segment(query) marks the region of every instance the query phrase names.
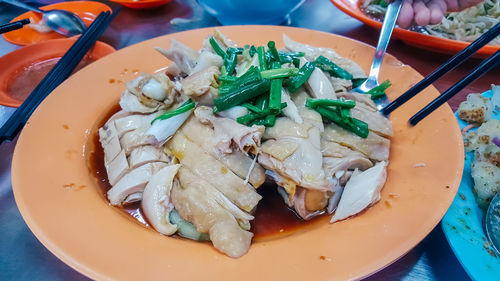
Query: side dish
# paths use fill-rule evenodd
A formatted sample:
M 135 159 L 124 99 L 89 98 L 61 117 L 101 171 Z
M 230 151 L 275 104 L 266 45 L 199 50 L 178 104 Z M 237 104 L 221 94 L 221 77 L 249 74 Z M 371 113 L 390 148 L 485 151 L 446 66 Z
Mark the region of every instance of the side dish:
M 391 137 L 393 133 L 391 122 L 377 111 L 373 100 L 385 95 L 384 91 L 391 85 L 388 81 L 371 93 L 361 95 L 349 91 L 366 78 L 366 73 L 354 62 L 340 56 L 332 49 L 315 47 L 296 42 L 283 34 L 284 47 L 278 50 L 274 40 L 263 46 L 246 45 L 241 47 L 217 30 L 203 42 L 203 47 L 196 51 L 175 40 L 171 40 L 170 49 L 155 48 L 172 62 L 165 72 L 141 75 L 128 83 L 120 98 L 120 110 L 107 120 L 99 131 L 110 188 L 107 192 L 107 197 L 112 206 L 122 206 L 140 201 L 142 210 L 151 226 L 163 235 L 177 235 L 199 241 L 210 241 L 216 249 L 231 257 L 240 257 L 248 251 L 253 237 L 252 222 L 262 196 L 257 192 L 257 188 L 277 188 L 286 205 L 304 220 L 332 213 L 331 223 L 342 220 L 359 213 L 380 200 L 380 192 L 386 181 Z M 276 185 L 262 185 L 267 181 Z
M 464 143 L 466 151 L 474 151 L 474 159 L 471 166 L 471 174 L 474 181 L 474 190 L 478 204 L 483 208 L 487 208 L 491 200 L 500 189 L 500 120 L 492 118 L 492 111 L 497 110 L 500 105 L 500 86 L 492 86 L 493 96 L 491 100 L 483 97 L 479 94 L 470 94 L 464 102 L 459 106 L 459 118 L 467 122 L 472 123 L 464 132 Z M 473 127 L 480 127 L 473 132 L 468 130 Z
M 424 26 L 423 29 L 430 34 L 439 37 L 468 42 L 472 42 L 498 23 L 500 20 L 500 1 L 496 0 L 485 0 L 477 5 L 459 12 L 451 12 L 446 14 L 443 20 L 440 24 Z M 383 18 L 388 4 L 385 0 L 364 0 L 361 5 L 362 10 L 367 14 L 378 19 Z M 494 45 L 500 45 L 500 36 L 488 43 Z

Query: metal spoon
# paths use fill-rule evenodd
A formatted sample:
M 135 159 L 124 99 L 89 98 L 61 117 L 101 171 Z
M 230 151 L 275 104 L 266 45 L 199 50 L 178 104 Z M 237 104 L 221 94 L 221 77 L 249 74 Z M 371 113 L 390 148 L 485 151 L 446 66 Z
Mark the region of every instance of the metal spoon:
M 396 21 L 402 5 L 402 0 L 395 0 L 389 4 L 386 12 L 380 33 L 376 49 L 375 54 L 367 80 L 363 84 L 352 90 L 359 93 L 364 93 L 375 87 L 379 85 L 378 81 L 378 77 L 382 61 L 384 56 L 391 37 L 392 32 L 394 28 Z M 385 105 L 389 103 L 388 98 L 385 98 L 377 100 L 377 107 L 379 110 Z
M 485 219 L 485 223 L 486 233 L 489 239 L 492 243 L 498 255 L 500 256 L 500 191 L 494 197 L 491 202 L 488 208 Z
M 24 3 L 20 2 L 16 0 L 0 0 L 6 3 L 28 10 L 43 14 L 42 20 L 41 22 L 46 25 L 53 30 L 58 33 L 65 36 L 72 36 L 80 34 L 84 32 L 86 28 L 86 26 L 82 19 L 81 19 L 75 14 L 68 11 L 56 9 L 45 11 L 30 6 Z

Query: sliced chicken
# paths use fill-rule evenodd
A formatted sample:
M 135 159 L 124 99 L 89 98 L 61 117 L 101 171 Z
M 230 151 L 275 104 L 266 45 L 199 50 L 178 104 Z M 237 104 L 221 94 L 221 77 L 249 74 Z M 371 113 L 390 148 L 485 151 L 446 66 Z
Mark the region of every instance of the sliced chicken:
M 331 177 L 335 177 L 339 179 L 349 170 L 358 169 L 362 171 L 367 169 L 373 166 L 373 163 L 369 160 L 362 154 L 357 154 L 359 155 L 354 154 L 354 155 L 342 157 L 343 158 L 325 157 L 323 159 L 323 168 L 326 174 Z
M 151 107 L 144 105 L 136 95 L 132 94 L 129 90 L 125 90 L 122 94 L 121 98 L 120 99 L 120 104 L 121 108 L 125 111 L 136 113 L 151 113 L 156 111 L 160 108 L 159 104 L 155 106 Z
M 112 205 L 118 205 L 122 203 L 128 196 L 134 193 L 142 192 L 154 173 L 167 165 L 168 164 L 162 163 L 149 163 L 132 170 L 121 178 L 107 193 L 108 199 Z
M 292 137 L 309 138 L 309 131 L 313 126 L 312 124 L 304 122 L 305 123 L 299 124 L 288 118 L 282 117 L 277 118 L 273 127 L 267 127 L 264 133 L 263 139 L 275 139 L 283 137 Z
M 107 172 L 108 178 L 109 183 L 113 186 L 114 185 L 129 171 L 129 164 L 126 157 L 125 152 L 126 151 L 122 150 L 121 151 L 113 160 L 109 162 L 105 162 L 105 167 Z
M 384 137 L 389 137 L 393 136 L 393 132 L 392 123 L 389 119 L 384 116 L 379 112 L 368 107 L 361 103 L 357 103 L 355 107 L 350 110 L 351 116 L 367 123 L 370 130 Z
M 213 105 L 213 100 L 218 96 L 217 83 L 217 77 L 220 73 L 219 68 L 215 66 L 211 66 L 206 68 L 187 77 L 181 81 L 183 93 L 197 102 L 204 105 Z
M 218 70 L 222 66 L 223 62 L 222 58 L 220 56 L 208 51 L 202 51 L 199 56 L 196 65 L 193 70 L 193 73 L 195 73 L 206 69 L 210 67 L 217 67 Z
M 327 75 L 327 76 L 329 79 L 335 92 L 337 97 L 339 96 L 338 93 L 342 93 L 347 92 L 352 89 L 352 81 L 336 77 L 330 76 L 332 75 Z
M 105 164 L 109 163 L 121 152 L 122 148 L 118 137 L 116 128 L 113 121 L 99 129 L 99 133 L 100 141 L 104 151 L 105 159 Z
M 357 102 L 358 103 L 362 103 L 370 108 L 375 111 L 377 110 L 377 106 L 376 105 L 371 98 L 371 96 L 366 94 L 362 94 L 351 92 L 339 92 L 341 93 L 336 93 L 337 97 L 341 98 L 345 98 L 347 100 L 353 100 Z
M 181 164 L 188 168 L 196 175 L 206 180 L 224 194 L 232 202 L 242 209 L 248 212 L 254 209 L 261 197 L 252 186 L 246 183 L 221 163 L 197 145 L 185 137 L 184 133 L 177 132 L 171 140 L 165 145 L 179 160 Z
M 149 127 L 153 119 L 160 115 L 159 113 L 153 113 L 147 115 L 137 114 L 131 115 L 121 118 L 117 118 L 114 122 L 119 138 L 120 138 L 126 133 L 138 129 L 142 127 Z
M 332 123 L 325 126 L 325 130 L 322 136 L 323 141 L 334 142 L 360 152 L 367 156 L 370 160 L 377 161 L 381 161 L 388 160 L 389 156 L 390 140 L 380 136 L 372 132 L 369 133 L 367 138 L 362 138 Z
M 305 83 L 310 91 L 312 96 L 316 98 L 325 99 L 336 99 L 335 91 L 330 81 L 323 71 L 315 66 L 314 70 L 311 74 L 309 78 Z M 300 60 L 302 65 L 306 63 L 307 61 L 303 56 Z
M 215 247 L 222 252 L 231 257 L 239 257 L 248 252 L 253 234 L 242 229 L 233 215 L 219 203 L 212 192 L 215 188 L 201 177 L 197 176 L 185 168 L 181 168 L 178 175 L 180 184 L 174 185 L 172 190 L 171 197 L 174 206 L 182 218 L 193 223 L 198 231 L 204 233 L 209 233 L 210 239 Z
M 163 168 L 154 174 L 144 189 L 142 197 L 141 207 L 149 223 L 160 233 L 166 235 L 173 235 L 177 230 L 176 225 L 172 225 L 169 220 L 169 214 L 172 207 L 170 204 L 170 195 L 174 178 L 181 165 L 170 165 Z
M 282 111 L 284 116 L 288 117 L 289 118 L 293 121 L 299 124 L 302 124 L 303 122 L 302 118 L 299 113 L 298 109 L 294 102 L 291 100 L 290 95 L 284 86 L 282 89 L 281 98 L 282 102 L 286 103 L 287 105 Z
M 214 130 L 214 141 L 219 152 L 222 153 L 232 153 L 233 147 L 237 147 L 241 151 L 246 154 L 250 151 L 255 152 L 260 144 L 261 138 L 264 132 L 265 126 L 258 126 L 254 125 L 250 127 L 241 124 L 229 118 L 220 118 L 213 115 L 211 108 L 202 106 L 195 109 L 195 116 L 202 124 L 210 124 Z
M 169 50 L 158 47 L 154 48 L 170 60 L 174 62 L 181 71 L 189 76 L 191 74 L 195 66 L 199 56 L 199 53 L 191 48 L 174 39 L 171 39 L 170 48 Z
M 148 145 L 152 144 L 151 143 L 151 137 L 147 135 L 146 134 L 146 130 L 143 128 L 139 128 L 139 129 L 125 133 L 120 140 L 121 145 L 125 152 L 127 156 L 135 149 L 141 146 Z
M 380 193 L 386 181 L 387 173 L 386 168 L 387 162 L 383 161 L 377 163 L 375 166 L 363 172 L 356 170 L 352 175 L 345 187 L 336 211 L 330 222 L 332 223 L 341 220 L 345 219 L 359 213 L 366 208 L 380 200 Z
M 328 204 L 329 194 L 325 191 L 313 190 L 297 187 L 297 190 L 294 196 L 294 208 L 301 217 L 305 220 L 309 220 L 316 216 L 320 215 L 326 212 L 324 210 Z
M 221 162 L 226 167 L 242 179 L 246 179 L 248 175 L 248 182 L 252 184 L 256 188 L 263 184 L 265 180 L 265 171 L 260 164 L 257 163 L 253 164 L 253 160 L 239 150 L 233 150 L 231 154 L 219 153 L 216 146 L 214 132 L 208 125 L 204 125 L 199 122 L 197 118 L 191 117 L 180 129 L 183 134 L 190 140 L 199 145 L 202 149 Z
M 139 146 L 132 150 L 128 159 L 129 164 L 132 169 L 148 163 L 157 162 L 163 162 L 167 163 L 167 164 L 171 162 L 168 156 L 164 153 L 163 149 L 154 146 L 148 145 L 143 146 Z

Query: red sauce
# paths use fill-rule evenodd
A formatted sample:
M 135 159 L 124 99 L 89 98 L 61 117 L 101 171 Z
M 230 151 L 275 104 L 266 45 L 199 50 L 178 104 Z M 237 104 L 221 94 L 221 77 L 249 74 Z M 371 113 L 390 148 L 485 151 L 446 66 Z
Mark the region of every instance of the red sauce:
M 294 232 L 302 229 L 306 226 L 310 226 L 317 223 L 326 223 L 327 217 L 323 216 L 309 221 L 305 221 L 298 216 L 293 210 L 287 207 L 282 198 L 277 191 L 277 186 L 274 184 L 265 184 L 256 190 L 263 197 L 259 203 L 256 211 L 254 215 L 255 219 L 251 223 L 252 226 L 251 231 L 254 233 L 256 240 L 279 236 L 280 235 L 288 235 Z M 88 163 L 90 171 L 97 181 L 104 197 L 111 186 L 108 181 L 106 170 L 104 164 L 104 152 L 99 140 L 97 129 L 93 134 L 93 146 L 94 150 L 90 152 Z M 140 207 L 140 202 L 125 206 L 127 207 L 116 207 L 135 221 L 146 227 L 150 227 Z M 118 105 L 110 110 L 99 124 L 101 128 L 106 121 L 115 113 L 119 111 L 120 107 Z
M 53 58 L 41 60 L 22 67 L 13 73 L 7 84 L 7 91 L 8 95 L 17 100 L 22 101 L 28 97 L 29 95 L 48 73 L 52 68 L 59 60 L 61 58 L 57 57 L 58 58 Z M 73 72 L 74 73 L 82 68 L 87 65 L 94 61 L 90 58 L 84 58 L 76 68 Z

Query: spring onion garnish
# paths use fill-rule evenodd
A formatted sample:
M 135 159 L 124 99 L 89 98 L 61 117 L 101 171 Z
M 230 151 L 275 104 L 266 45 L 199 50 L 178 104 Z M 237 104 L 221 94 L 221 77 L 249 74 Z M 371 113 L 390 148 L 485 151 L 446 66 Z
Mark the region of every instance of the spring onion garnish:
M 283 83 L 282 79 L 273 79 L 272 81 L 271 79 L 271 84 L 269 96 L 269 107 L 271 111 L 271 112 L 276 113 L 275 114 L 279 112 L 281 108 L 281 99 L 282 83 Z M 279 62 L 275 62 L 272 66 L 273 69 L 267 71 L 274 71 L 283 70 L 279 68 L 281 67 L 281 66 Z
M 280 57 L 275 45 L 275 42 L 273 41 L 269 41 L 268 44 L 267 43 L 271 55 L 274 60 L 274 61 L 278 62 L 282 62 L 280 60 Z
M 370 94 L 373 100 L 374 99 L 379 98 L 385 96 L 385 90 L 389 88 L 392 85 L 390 81 L 388 80 L 386 80 L 379 85 L 373 88 L 364 94 Z
M 268 91 L 270 87 L 270 81 L 265 79 L 264 79 L 256 83 L 253 83 L 237 89 L 215 99 L 214 102 L 215 107 L 213 112 L 223 111 L 237 105 L 241 104 L 258 96 Z
M 195 107 L 195 103 L 190 99 L 188 99 L 188 100 L 174 110 L 170 111 L 168 111 L 157 117 L 151 121 L 151 125 L 157 120 L 163 120 L 168 119 L 172 117 L 186 112 L 194 108 Z
M 249 54 L 251 58 L 252 57 L 257 53 L 257 48 L 253 45 L 252 45 L 249 50 Z
M 256 99 L 255 103 L 256 107 L 260 109 L 261 111 L 267 108 L 269 104 L 269 99 L 268 95 L 261 95 Z
M 280 69 L 273 69 L 262 71 L 261 71 L 260 75 L 261 73 L 262 78 L 267 79 L 286 78 L 299 74 L 299 69 L 297 68 L 287 68 L 283 69 L 279 68 Z
M 260 72 L 255 66 L 251 66 L 247 72 L 246 72 L 241 76 L 237 78 L 233 77 L 235 79 L 232 81 L 226 81 L 228 82 L 222 84 L 219 88 L 219 95 L 225 95 L 225 94 L 239 90 L 242 87 L 261 81 L 262 79 Z M 225 79 L 227 78 L 222 78 Z
M 212 37 L 210 37 L 209 42 L 212 47 L 217 54 L 223 58 L 221 59 L 225 59 L 226 55 L 226 54 L 222 48 L 219 45 L 216 40 Z
M 359 78 L 355 79 L 352 79 L 352 88 L 355 88 L 359 86 L 364 83 L 367 79 L 365 78 Z
M 353 100 L 335 99 L 337 100 L 329 99 L 314 99 L 308 98 L 306 101 L 306 106 L 310 108 L 314 108 L 318 106 L 332 106 L 346 108 L 352 108 L 355 106 L 356 102 Z
M 224 65 L 226 68 L 227 75 L 231 76 L 233 73 L 235 69 L 237 62 L 237 49 L 233 48 L 228 48 L 224 62 Z
M 315 68 L 315 63 L 311 62 L 307 62 L 300 68 L 298 74 L 290 79 L 288 83 L 288 90 L 293 93 L 297 91 L 300 86 L 307 81 L 314 70 Z
M 242 106 L 248 109 L 248 110 L 252 111 L 256 113 L 262 112 L 262 110 L 256 106 L 252 104 L 248 103 L 245 103 L 240 106 Z M 260 95 L 263 96 L 265 97 L 265 95 Z
M 208 233 L 204 233 L 198 232 L 195 226 L 191 223 L 181 218 L 177 211 L 174 209 L 170 212 L 169 217 L 170 224 L 171 223 L 177 225 L 178 231 L 177 233 L 181 236 L 192 240 L 199 241 L 210 241 L 210 239 Z
M 224 75 L 223 77 L 222 75 L 216 78 L 221 82 L 234 82 L 239 78 L 232 76 Z
M 257 49 L 258 58 L 259 62 L 259 67 L 261 71 L 263 71 L 267 69 L 267 66 L 265 54 L 265 50 L 263 46 L 259 46 Z
M 338 77 L 347 80 L 352 80 L 353 76 L 348 72 L 342 68 L 337 65 L 327 58 L 323 56 L 319 56 L 315 61 L 318 67 L 322 70 L 329 73 L 331 75 L 335 77 Z
M 321 115 L 325 118 L 330 120 L 338 125 L 343 128 L 350 131 L 363 138 L 367 137 L 369 132 L 367 123 L 352 117 L 346 119 L 346 116 L 342 117 L 341 112 L 328 107 L 323 106 L 319 106 L 314 109 Z
M 266 116 L 266 117 L 264 121 L 264 126 L 267 127 L 273 127 L 275 123 L 276 117 L 276 115 L 270 115 Z
M 265 118 L 270 115 L 275 115 L 275 114 L 270 108 L 266 108 L 268 109 L 265 109 L 260 112 L 250 113 L 241 117 L 237 118 L 237 122 L 242 124 L 247 125 L 251 124 L 255 120 L 263 118 L 265 123 Z M 282 103 L 280 106 L 279 110 L 280 110 L 286 107 L 286 103 Z M 270 122 L 272 122 L 271 119 Z

